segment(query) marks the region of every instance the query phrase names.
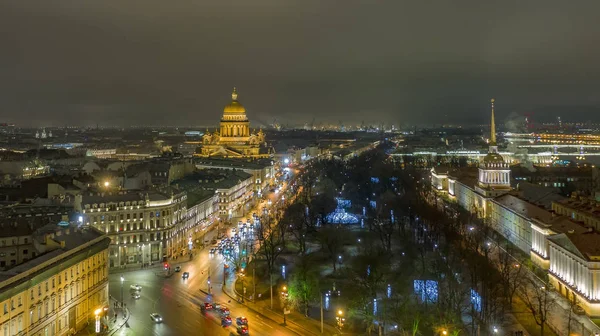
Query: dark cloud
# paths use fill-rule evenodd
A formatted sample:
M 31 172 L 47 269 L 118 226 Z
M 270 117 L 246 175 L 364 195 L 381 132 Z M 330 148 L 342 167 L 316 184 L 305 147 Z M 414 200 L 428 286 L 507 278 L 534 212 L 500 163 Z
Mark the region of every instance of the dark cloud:
M 575 2 L 557 0 L 533 1 L 363 1 L 272 0 L 88 1 L 0 1 L 0 113 L 6 120 L 24 124 L 186 124 L 204 125 L 216 123 L 232 86 L 239 86 L 240 99 L 246 106 L 252 119 L 268 124 L 274 118 L 287 123 L 309 122 L 314 117 L 321 121 L 382 121 L 391 122 L 484 121 L 489 97 L 497 97 L 498 114 L 535 110 L 538 116 L 554 113 L 591 119 L 599 118 L 600 92 L 599 2 L 582 0 Z

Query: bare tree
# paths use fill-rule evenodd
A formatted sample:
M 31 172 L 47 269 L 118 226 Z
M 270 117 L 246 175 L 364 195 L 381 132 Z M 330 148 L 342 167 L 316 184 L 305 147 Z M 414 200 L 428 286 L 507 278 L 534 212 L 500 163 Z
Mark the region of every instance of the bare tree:
M 322 252 L 325 252 L 332 263 L 334 273 L 337 269 L 337 265 L 338 259 L 341 254 L 343 250 L 344 245 L 349 241 L 348 233 L 345 228 L 341 227 L 325 226 L 318 231 L 317 238 L 320 243 Z
M 527 308 L 531 313 L 537 325 L 540 326 L 540 336 L 544 336 L 545 328 L 547 322 L 550 316 L 551 311 L 556 303 L 551 294 L 551 285 L 547 279 L 542 285 L 536 279 L 526 278 L 527 285 L 520 288 L 519 293 L 522 297 Z

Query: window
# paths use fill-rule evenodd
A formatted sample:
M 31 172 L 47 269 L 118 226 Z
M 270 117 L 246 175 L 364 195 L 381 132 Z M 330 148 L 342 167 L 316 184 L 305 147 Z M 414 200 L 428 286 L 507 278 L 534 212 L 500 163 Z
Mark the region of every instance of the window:
M 34 300 L 34 290 L 30 290 L 30 296 L 31 300 Z
M 20 296 L 18 298 L 18 305 L 19 307 L 22 306 L 22 300 Z
M 24 244 L 28 244 L 28 238 L 24 238 Z
M 52 289 L 56 288 L 55 287 L 55 280 L 53 277 L 51 281 L 52 281 Z
M 8 312 L 8 305 L 6 302 L 4 305 L 4 314 L 7 314 Z
M 27 255 L 28 253 L 28 249 L 24 249 L 23 252 L 24 255 Z
M 45 290 L 47 293 L 49 289 L 49 285 L 47 280 L 45 283 Z
M 38 286 L 38 296 L 41 296 L 42 291 L 41 288 L 42 288 L 41 284 L 39 285 Z

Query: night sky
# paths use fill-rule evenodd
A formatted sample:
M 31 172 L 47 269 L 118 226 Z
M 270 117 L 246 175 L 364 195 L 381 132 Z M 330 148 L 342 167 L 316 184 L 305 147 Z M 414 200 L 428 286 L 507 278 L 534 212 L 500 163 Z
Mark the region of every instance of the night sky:
M 0 0 L 0 121 L 36 126 L 85 125 L 216 125 L 233 86 L 238 87 L 240 101 L 244 104 L 254 125 L 269 124 L 276 118 L 280 123 L 331 122 L 383 122 L 392 123 L 487 122 L 490 98 L 495 96 L 499 121 L 514 113 L 532 112 L 538 120 L 562 116 L 563 120 L 600 120 L 600 1 L 487 1 L 269 0 L 186 0 L 172 1 L 74 0 L 28 1 Z

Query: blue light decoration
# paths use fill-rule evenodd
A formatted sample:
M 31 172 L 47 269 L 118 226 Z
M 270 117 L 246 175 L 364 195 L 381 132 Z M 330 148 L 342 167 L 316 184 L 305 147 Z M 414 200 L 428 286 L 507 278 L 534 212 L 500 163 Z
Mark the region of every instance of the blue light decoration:
M 337 207 L 339 208 L 343 208 L 345 209 L 350 208 L 352 204 L 350 200 L 338 197 L 336 199 L 337 203 Z
M 59 222 L 58 225 L 58 226 L 67 227 L 69 226 L 69 222 L 63 220 Z
M 326 216 L 328 223 L 339 224 L 358 224 L 359 220 L 358 219 L 355 215 L 347 213 L 346 212 L 343 208 L 338 208 L 333 212 Z
M 415 294 L 424 302 L 435 303 L 438 299 L 438 285 L 437 281 L 431 280 L 414 280 L 414 286 L 413 284 Z
M 370 207 L 374 209 L 376 208 L 377 204 L 377 202 L 373 200 L 371 200 L 370 203 Z
M 366 216 L 366 207 L 363 206 L 362 211 L 362 215 L 365 216 Z
M 361 228 L 364 228 L 364 218 L 361 218 Z
M 282 265 L 281 274 L 284 280 L 285 278 L 286 280 L 286 269 L 285 265 Z
M 388 284 L 387 287 L 387 298 L 391 298 L 392 294 L 392 289 L 391 284 Z
M 474 310 L 477 312 L 481 312 L 482 307 L 481 296 L 475 290 L 471 289 L 471 297 L 470 301 L 473 306 Z
M 325 293 L 325 306 L 324 308 L 325 310 L 329 310 L 330 308 L 330 299 L 331 293 L 329 292 L 327 293 Z
M 394 212 L 393 210 L 390 210 L 390 214 L 391 218 L 390 216 L 391 220 L 391 222 L 393 225 L 395 221 Z
M 370 276 L 371 272 L 371 267 L 369 264 L 367 267 L 367 276 Z
M 371 177 L 371 182 L 374 183 L 379 183 L 380 181 L 381 180 L 377 177 Z
M 377 299 L 373 299 L 373 315 L 377 315 L 378 307 L 377 303 Z

